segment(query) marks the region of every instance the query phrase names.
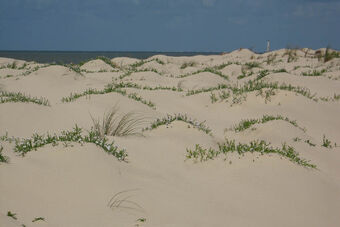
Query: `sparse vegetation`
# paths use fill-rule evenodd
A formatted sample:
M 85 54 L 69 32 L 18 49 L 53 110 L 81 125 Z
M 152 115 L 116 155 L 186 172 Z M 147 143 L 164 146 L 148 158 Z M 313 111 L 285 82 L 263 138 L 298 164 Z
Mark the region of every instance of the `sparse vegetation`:
M 167 117 L 156 119 L 157 120 L 153 122 L 150 127 L 147 127 L 142 130 L 144 131 L 151 130 L 157 128 L 162 125 L 167 125 L 167 126 L 174 121 L 182 121 L 192 125 L 192 127 L 202 131 L 206 133 L 207 134 L 212 135 L 211 133 L 211 129 L 205 125 L 205 121 L 203 122 L 197 122 L 197 120 L 193 119 L 192 119 L 185 114 L 182 114 L 178 113 L 180 114 L 169 115 L 168 113 Z
M 332 51 L 329 46 L 328 48 L 327 46 L 324 57 L 323 58 L 324 62 L 327 62 L 333 59 L 334 58 L 340 58 L 340 53 L 337 51 Z
M 8 157 L 7 157 L 2 154 L 3 150 L 3 146 L 1 144 L 0 147 L 0 163 L 8 163 L 8 159 L 9 161 Z
M 37 217 L 33 219 L 32 222 L 43 221 L 45 221 L 45 218 L 41 217 Z
M 192 67 L 196 66 L 197 63 L 192 61 L 190 62 L 186 62 L 181 65 L 180 69 L 184 69 L 188 67 Z
M 105 151 L 110 154 L 114 156 L 119 160 L 125 160 L 127 156 L 126 150 L 118 150 L 118 146 L 115 146 L 113 142 L 109 143 L 107 137 L 101 137 L 96 131 L 92 129 L 93 130 L 88 131 L 87 135 L 83 135 L 83 130 L 76 125 L 71 131 L 62 131 L 60 135 L 52 135 L 48 134 L 46 135 L 33 134 L 31 138 L 27 139 L 16 139 L 15 144 L 14 151 L 21 154 L 23 157 L 27 153 L 33 150 L 37 150 L 37 149 L 46 145 L 51 144 L 54 146 L 58 145 L 59 142 L 62 142 L 66 147 L 68 144 L 70 142 L 78 143 L 82 145 L 85 143 L 92 143 L 100 147 Z
M 325 69 L 320 70 L 322 71 L 313 70 L 313 72 L 303 72 L 302 75 L 305 76 L 320 76 L 324 73 L 328 71 Z
M 18 214 L 14 213 L 10 212 L 12 211 L 8 211 L 7 214 L 7 216 L 13 218 L 14 220 L 18 220 L 17 219 L 16 215 Z
M 331 141 L 324 136 L 326 135 L 323 135 L 323 139 L 321 147 L 322 146 L 328 148 L 332 148 Z
M 288 47 L 283 55 L 284 56 L 288 55 L 286 56 L 288 56 L 287 61 L 288 63 L 292 62 L 297 61 L 298 58 L 297 53 L 298 48 L 292 48 Z
M 118 85 L 116 88 L 115 84 L 109 84 L 102 90 L 98 90 L 90 88 L 81 93 L 71 93 L 70 96 L 62 98 L 62 102 L 71 102 L 79 98 L 84 96 L 91 95 L 105 94 L 115 92 L 113 93 L 118 93 L 129 98 L 142 103 L 152 108 L 155 108 L 155 104 L 153 102 L 144 100 L 140 95 L 139 97 L 136 93 L 126 94 L 128 93 L 124 90 L 122 90 Z
M 192 159 L 195 161 L 201 161 L 201 162 L 215 159 L 217 157 L 223 153 L 226 157 L 230 153 L 236 152 L 240 155 L 249 152 L 251 153 L 256 152 L 260 153 L 261 155 L 274 153 L 289 159 L 291 161 L 302 166 L 312 168 L 316 168 L 316 165 L 312 164 L 308 161 L 299 157 L 299 155 L 292 146 L 287 145 L 283 144 L 281 148 L 274 148 L 268 143 L 263 140 L 259 141 L 258 140 L 252 141 L 249 144 L 241 143 L 236 144 L 235 140 L 227 140 L 223 143 L 218 145 L 219 147 L 217 151 L 211 148 L 207 149 L 203 148 L 197 143 L 194 150 L 187 149 L 187 153 L 186 158 L 188 159 Z
M 42 98 L 33 97 L 24 94 L 20 92 L 12 92 L 0 91 L 0 105 L 1 103 L 16 102 L 27 102 L 34 103 L 39 105 L 50 106 L 50 105 L 49 101 L 45 98 L 41 97 Z
M 285 121 L 298 128 L 305 132 L 307 130 L 303 128 L 299 126 L 298 126 L 297 122 L 289 119 L 288 117 L 284 117 L 281 115 L 274 116 L 270 115 L 263 115 L 262 118 L 256 119 L 248 119 L 240 121 L 238 124 L 229 129 L 230 130 L 232 130 L 236 132 L 240 132 L 245 130 L 256 124 L 263 124 L 270 121 L 279 120 Z

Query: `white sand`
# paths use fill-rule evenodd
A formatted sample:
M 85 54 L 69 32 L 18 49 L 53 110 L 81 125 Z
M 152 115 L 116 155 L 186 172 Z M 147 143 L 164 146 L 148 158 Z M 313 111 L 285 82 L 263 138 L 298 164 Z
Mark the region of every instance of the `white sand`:
M 26 62 L 0 57 L 0 89 L 4 91 L 22 92 L 28 95 L 47 98 L 52 106 L 44 106 L 31 103 L 0 103 L 0 137 L 7 132 L 9 136 L 28 138 L 35 133 L 59 133 L 63 130 L 71 130 L 75 124 L 89 131 L 92 125 L 91 115 L 98 119 L 118 102 L 120 114 L 135 110 L 149 119 L 143 126 L 148 127 L 151 121 L 168 114 L 183 113 L 212 128 L 213 137 L 181 121 L 149 131 L 142 132 L 144 136 L 107 137 L 120 148 L 125 148 L 128 154 L 128 162 L 122 162 L 93 144 L 80 145 L 74 142 L 69 147 L 47 145 L 22 157 L 13 151 L 15 144 L 0 140 L 4 155 L 10 158 L 9 163 L 0 163 L 0 226 L 65 226 L 69 227 L 106 226 L 204 227 L 209 226 L 292 226 L 340 227 L 340 147 L 334 147 L 335 142 L 340 146 L 340 100 L 321 101 L 319 97 L 332 97 L 340 92 L 340 58 L 324 63 L 313 57 L 314 50 L 309 50 L 307 57 L 303 51 L 297 51 L 298 60 L 287 63 L 286 49 L 259 55 L 243 48 L 224 55 L 183 57 L 152 56 L 144 65 L 138 66 L 138 70 L 154 69 L 158 72 L 137 72 L 120 79 L 137 60 L 126 58 L 111 59 L 120 69 L 115 69 L 100 60 L 93 60 L 80 67 L 84 70 L 81 75 L 63 66 L 51 66 L 27 62 L 24 69 L 10 69 L 5 66 L 16 61 L 19 68 Z M 186 148 L 194 149 L 196 143 L 205 148 L 217 148 L 226 138 L 245 143 L 257 139 L 266 141 L 279 148 L 283 142 L 294 147 L 301 157 L 316 165 L 317 169 L 306 168 L 276 154 L 266 155 L 246 153 L 243 157 L 235 153 L 204 162 L 186 161 Z M 229 99 L 212 103 L 210 96 L 214 93 L 218 99 L 221 90 L 186 96 L 187 90 L 207 89 L 222 84 L 240 86 L 250 80 L 255 80 L 260 71 L 265 69 L 271 71 L 262 81 L 284 83 L 307 88 L 320 100 L 314 101 L 292 91 L 276 90 L 274 95 L 265 100 L 265 88 L 261 96 L 258 91 L 246 93 L 239 103 L 233 103 L 235 96 L 231 95 Z M 62 103 L 61 98 L 93 88 L 100 90 L 112 82 L 130 82 L 143 86 L 181 87 L 184 91 L 158 90 L 154 91 L 131 88 L 125 89 L 128 94 L 134 93 L 155 104 L 153 108 L 117 93 L 83 96 L 70 103 Z M 228 129 L 245 119 L 259 118 L 265 115 L 281 115 L 297 122 L 305 131 L 281 120 L 254 125 L 240 133 Z M 230 78 L 230 81 L 210 72 L 194 73 L 199 70 L 227 63 L 231 64 L 217 71 Z M 238 80 L 247 62 L 260 62 L 260 68 L 252 68 L 253 75 Z M 108 207 L 110 198 L 120 192 L 115 199 L 128 200 L 113 208 Z M 307 77 L 302 72 L 327 69 L 321 76 Z M 323 135 L 332 142 L 333 148 L 321 147 Z M 270 66 L 265 62 L 270 54 L 278 56 Z M 27 75 L 22 74 L 38 65 L 43 67 Z M 7 216 L 8 211 L 16 213 L 17 220 Z M 193 66 L 180 69 L 183 64 L 193 62 Z M 31 222 L 36 217 L 43 217 L 45 221 Z M 272 72 L 283 68 L 288 72 L 276 73 Z M 317 146 L 307 145 L 306 139 Z M 156 58 L 166 64 L 156 63 Z M 297 136 L 302 141 L 293 141 Z M 145 222 L 137 221 L 145 217 Z

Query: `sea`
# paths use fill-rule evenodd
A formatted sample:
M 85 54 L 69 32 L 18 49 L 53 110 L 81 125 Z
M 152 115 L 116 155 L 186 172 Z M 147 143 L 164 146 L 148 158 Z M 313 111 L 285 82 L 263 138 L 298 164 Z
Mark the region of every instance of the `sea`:
M 108 58 L 123 57 L 127 57 L 141 59 L 145 59 L 152 56 L 160 54 L 170 56 L 184 56 L 207 55 L 214 55 L 222 53 L 220 52 L 162 52 L 140 51 L 0 51 L 0 57 L 12 58 L 17 59 L 28 61 L 33 61 L 41 63 L 47 63 L 68 64 L 72 63 L 77 64 L 88 61 L 92 59 L 95 59 L 99 56 L 104 56 Z

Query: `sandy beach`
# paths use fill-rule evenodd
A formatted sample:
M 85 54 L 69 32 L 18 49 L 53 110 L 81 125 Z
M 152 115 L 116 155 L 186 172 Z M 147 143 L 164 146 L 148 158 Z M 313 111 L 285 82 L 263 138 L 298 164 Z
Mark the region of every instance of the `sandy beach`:
M 340 61 L 339 52 L 327 49 L 282 49 L 259 55 L 245 48 L 219 55 L 184 57 L 154 56 L 144 60 L 123 57 L 111 59 L 102 57 L 77 65 L 42 64 L 0 57 L 0 226 L 103 227 L 208 227 L 234 226 L 289 227 L 340 227 Z M 111 112 L 112 130 L 107 129 Z

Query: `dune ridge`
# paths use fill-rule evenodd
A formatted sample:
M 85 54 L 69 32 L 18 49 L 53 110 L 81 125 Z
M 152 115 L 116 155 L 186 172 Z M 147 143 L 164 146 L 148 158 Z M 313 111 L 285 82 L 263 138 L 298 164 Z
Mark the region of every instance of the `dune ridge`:
M 300 49 L 283 49 L 261 54 L 257 54 L 247 49 L 241 49 L 219 55 L 184 57 L 173 57 L 158 55 L 142 60 L 127 58 L 110 59 L 101 57 L 76 65 L 42 64 L 0 57 L 0 226 L 187 226 L 331 226 L 339 226 L 340 204 L 340 52 L 324 48 L 316 50 L 304 48 Z M 122 127 L 129 122 L 129 117 L 140 116 L 131 136 L 96 134 L 96 127 L 111 121 L 110 127 Z M 115 105 L 117 113 L 110 118 L 110 111 Z

